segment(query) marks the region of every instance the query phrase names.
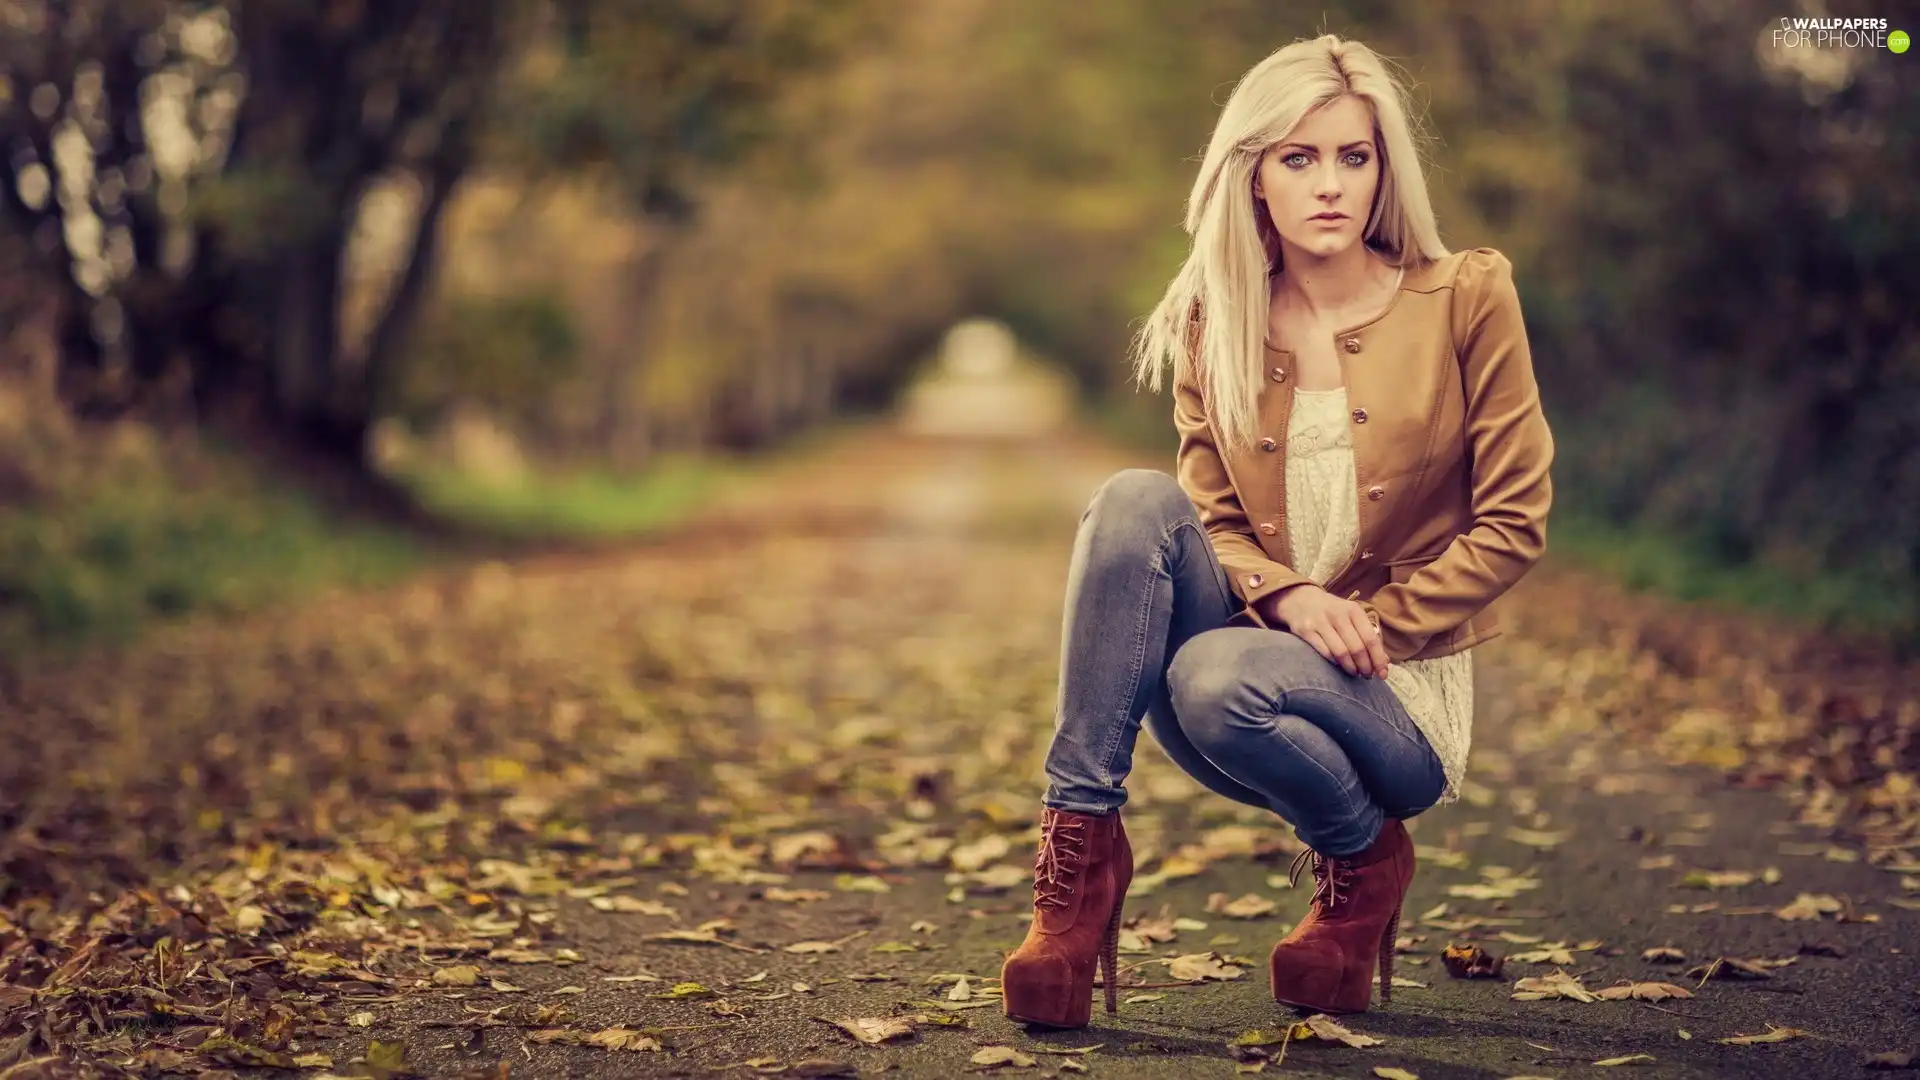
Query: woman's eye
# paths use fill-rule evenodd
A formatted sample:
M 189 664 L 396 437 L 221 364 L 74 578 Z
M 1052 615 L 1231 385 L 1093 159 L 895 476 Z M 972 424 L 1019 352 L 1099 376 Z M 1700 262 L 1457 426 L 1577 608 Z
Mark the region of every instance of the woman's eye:
M 1350 167 L 1358 168 L 1364 166 L 1369 159 L 1368 155 L 1362 151 L 1354 151 L 1347 155 L 1347 162 Z
M 1284 156 L 1281 161 L 1286 167 L 1297 169 L 1305 166 L 1306 162 L 1306 155 L 1303 153 L 1295 152 Z

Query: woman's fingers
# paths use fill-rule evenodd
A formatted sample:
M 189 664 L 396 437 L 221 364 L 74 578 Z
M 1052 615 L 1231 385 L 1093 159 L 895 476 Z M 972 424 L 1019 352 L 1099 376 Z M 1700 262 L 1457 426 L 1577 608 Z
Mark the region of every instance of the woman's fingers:
M 1337 655 L 1330 645 L 1328 637 L 1317 628 L 1299 627 L 1296 631 L 1298 635 L 1310 645 L 1325 659 L 1346 668 L 1346 662 Z
M 1357 674 L 1356 665 L 1352 655 L 1353 649 L 1338 630 L 1336 625 L 1330 620 L 1322 626 L 1314 629 L 1314 642 L 1316 649 L 1326 658 L 1342 667 L 1350 675 Z
M 1367 647 L 1361 630 L 1354 624 L 1355 620 L 1347 612 L 1341 612 L 1333 618 L 1335 631 L 1344 643 L 1348 659 L 1346 666 L 1349 674 L 1370 677 L 1373 671 L 1372 657 Z
M 1369 654 L 1372 658 L 1374 671 L 1378 677 L 1385 677 L 1391 662 L 1384 646 L 1384 640 L 1379 628 L 1366 618 L 1363 610 L 1360 621 L 1364 627 L 1363 634 Z

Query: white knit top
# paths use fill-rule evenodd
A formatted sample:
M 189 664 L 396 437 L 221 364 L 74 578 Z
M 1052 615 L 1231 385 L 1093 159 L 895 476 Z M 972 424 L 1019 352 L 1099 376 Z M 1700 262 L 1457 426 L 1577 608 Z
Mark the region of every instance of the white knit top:
M 1359 537 L 1357 486 L 1345 387 L 1319 391 L 1295 389 L 1286 459 L 1287 519 L 1295 569 L 1323 585 L 1350 561 Z M 1473 702 L 1473 648 L 1445 656 L 1392 663 L 1386 680 L 1441 760 L 1447 780 L 1441 803 L 1457 801 L 1470 745 Z

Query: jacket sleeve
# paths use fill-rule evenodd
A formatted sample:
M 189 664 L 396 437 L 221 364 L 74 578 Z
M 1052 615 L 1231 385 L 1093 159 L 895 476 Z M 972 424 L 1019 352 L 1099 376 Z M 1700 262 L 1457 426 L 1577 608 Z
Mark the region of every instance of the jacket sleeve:
M 1554 442 L 1542 409 L 1510 261 L 1493 249 L 1478 249 L 1464 259 L 1452 297 L 1454 325 L 1461 328 L 1466 443 L 1471 465 L 1472 527 L 1405 582 L 1388 583 L 1363 602 L 1380 625 L 1389 659 L 1398 662 L 1413 656 L 1435 635 L 1453 629 L 1487 606 L 1520 580 L 1545 552 Z
M 1313 580 L 1268 557 L 1256 538 L 1216 444 L 1212 426 L 1208 423 L 1199 389 L 1189 381 L 1176 378 L 1173 389 L 1175 425 L 1180 438 L 1175 467 L 1178 482 L 1189 497 L 1236 594 L 1249 606 L 1256 621 L 1270 630 L 1265 615 L 1258 610 L 1257 603 L 1292 586 Z

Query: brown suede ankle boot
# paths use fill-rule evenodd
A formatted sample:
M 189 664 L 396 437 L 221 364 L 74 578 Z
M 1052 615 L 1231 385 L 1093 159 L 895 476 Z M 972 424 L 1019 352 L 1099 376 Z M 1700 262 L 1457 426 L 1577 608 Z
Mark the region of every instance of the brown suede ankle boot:
M 1308 914 L 1274 949 L 1270 961 L 1272 995 L 1276 1002 L 1327 1013 L 1365 1012 L 1371 1003 L 1371 983 L 1377 969 L 1382 1002 L 1390 1001 L 1393 956 L 1401 905 L 1415 869 L 1412 841 L 1400 819 L 1388 819 L 1377 840 L 1362 852 L 1347 857 L 1328 857 L 1310 850 L 1301 852 L 1291 871 L 1296 879 L 1303 862 L 1311 857 L 1316 885 Z
M 1065 1028 L 1084 1027 L 1090 1020 L 1092 991 L 1097 968 L 1104 968 L 1107 1012 L 1117 1011 L 1117 941 L 1124 898 L 1133 873 L 1132 854 L 1118 811 L 1107 815 L 1086 815 L 1045 808 L 1042 821 L 1042 837 L 1035 863 L 1034 918 L 1023 944 L 1005 959 L 1002 976 L 1004 1014 L 1014 1020 Z

